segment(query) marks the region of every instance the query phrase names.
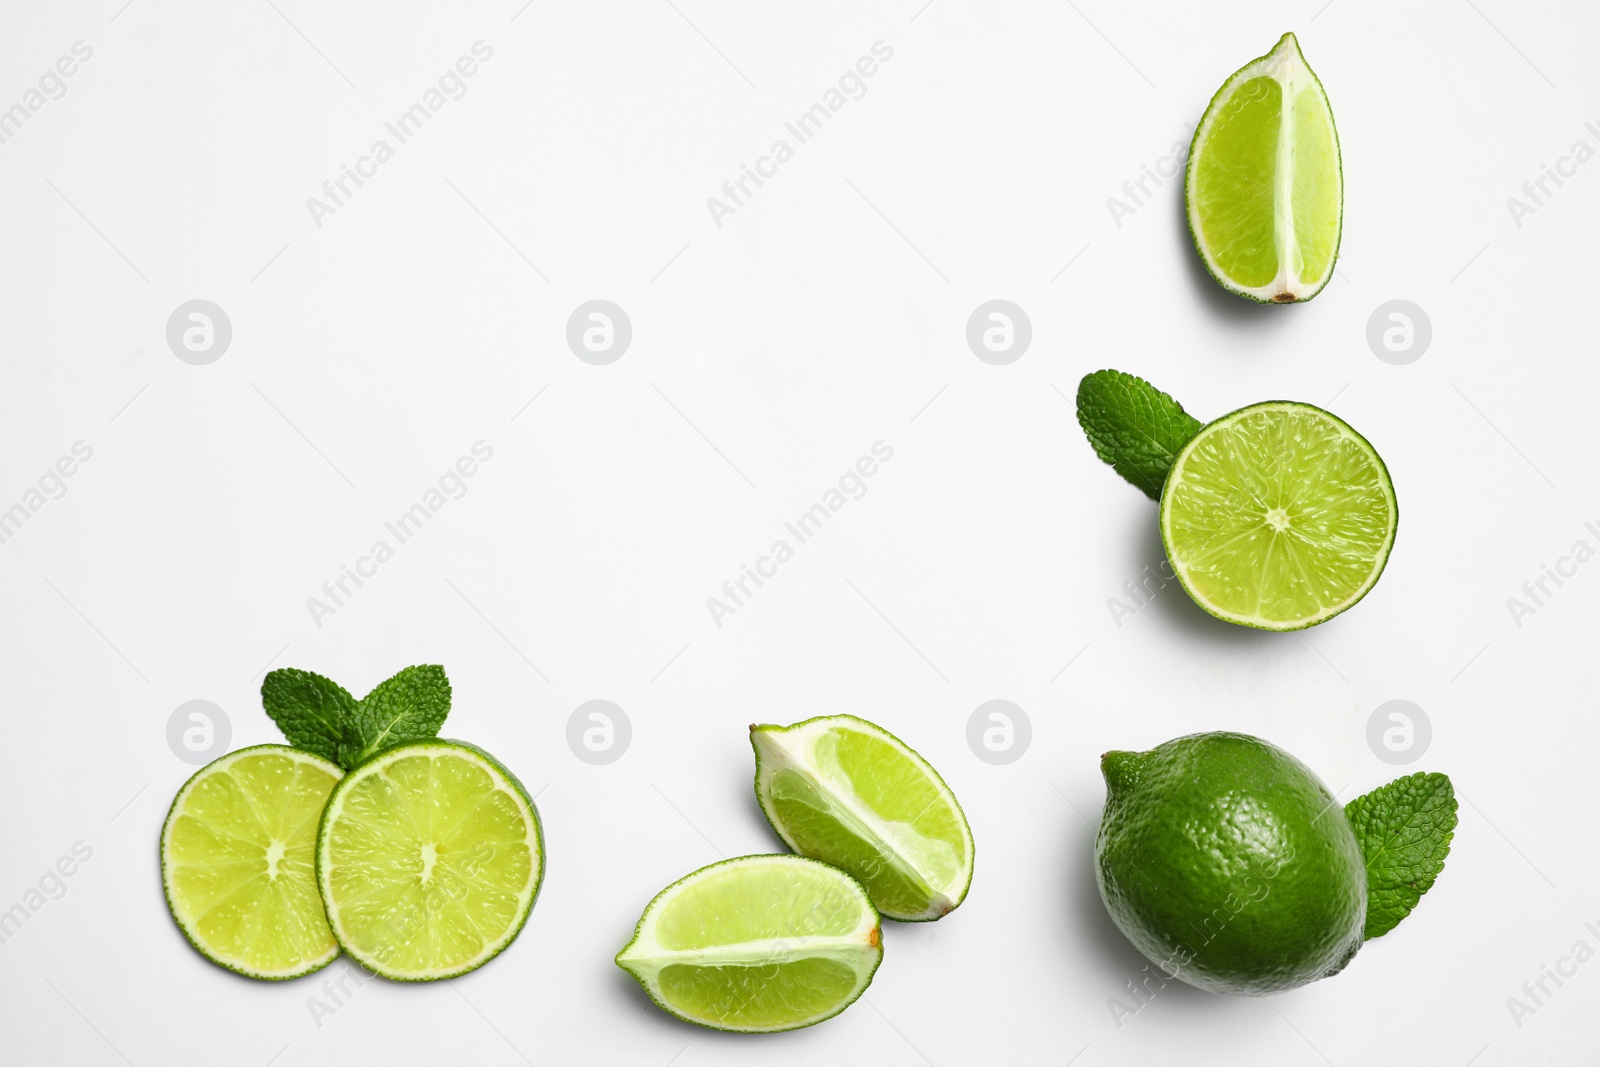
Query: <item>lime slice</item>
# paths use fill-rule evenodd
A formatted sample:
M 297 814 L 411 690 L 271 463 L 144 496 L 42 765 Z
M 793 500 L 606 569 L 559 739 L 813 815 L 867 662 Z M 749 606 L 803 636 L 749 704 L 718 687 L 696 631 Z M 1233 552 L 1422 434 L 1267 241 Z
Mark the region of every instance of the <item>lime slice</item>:
M 936 771 L 917 753 L 884 729 L 852 715 L 814 718 L 788 727 L 751 726 L 751 740 L 756 754 L 756 795 L 769 822 L 792 850 L 847 870 L 865 885 L 875 907 L 886 917 L 904 921 L 933 921 L 955 909 L 967 894 L 973 873 L 974 845 L 969 826 L 954 795 Z
M 697 870 L 659 893 L 644 910 L 634 936 L 615 959 L 665 1011 L 689 1022 L 716 1029 L 746 1032 L 772 1032 L 809 1026 L 837 1015 L 862 995 L 882 959 L 880 920 L 860 884 L 845 872 L 813 860 L 787 855 L 753 855 L 725 861 Z
M 312 754 L 270 743 L 243 749 L 219 758 L 196 772 L 177 793 L 162 829 L 160 843 L 163 882 L 168 905 L 182 933 L 198 951 L 217 964 L 250 977 L 273 980 L 297 977 L 324 967 L 338 955 L 339 947 L 330 931 L 315 884 L 314 851 L 317 823 L 327 798 L 343 774 L 339 767 Z
M 543 874 L 542 832 L 536 809 L 521 783 L 487 752 L 462 742 L 441 740 L 406 744 L 388 750 L 352 770 L 331 794 L 319 829 L 316 862 L 318 883 L 333 933 L 346 952 L 370 970 L 395 980 L 426 981 L 461 975 L 488 962 L 516 938 L 531 911 Z
M 1218 282 L 1230 291 L 1261 302 L 1286 303 L 1311 299 L 1325 286 L 1333 272 L 1341 235 L 1343 198 L 1340 152 L 1331 109 L 1319 80 L 1306 63 L 1293 34 L 1285 34 L 1270 53 L 1251 61 L 1229 78 L 1213 98 L 1195 132 L 1186 172 L 1186 202 L 1190 230 L 1203 263 Z
M 1338 417 L 1308 404 L 1269 401 L 1241 409 L 1203 427 L 1180 452 L 1168 476 L 1160 502 L 1161 531 L 1169 562 L 1184 588 L 1207 612 L 1233 623 L 1270 630 L 1299 630 L 1324 621 L 1357 603 L 1379 579 L 1393 544 L 1398 518 L 1396 495 L 1382 459 L 1365 439 Z

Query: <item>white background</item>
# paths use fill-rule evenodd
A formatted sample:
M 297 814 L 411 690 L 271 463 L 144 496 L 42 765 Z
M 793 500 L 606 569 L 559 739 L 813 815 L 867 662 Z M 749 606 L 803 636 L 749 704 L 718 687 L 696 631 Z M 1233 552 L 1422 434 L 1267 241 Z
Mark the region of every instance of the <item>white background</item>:
M 0 509 L 17 502 L 80 439 L 94 456 L 0 548 L 0 696 L 10 757 L 1 776 L 0 909 L 19 902 L 78 840 L 94 854 L 0 949 L 3 1059 L 14 1064 L 668 1063 L 1044 1063 L 1512 1064 L 1589 1062 L 1600 1035 L 1600 962 L 1588 962 L 1519 1026 L 1506 1003 L 1600 924 L 1594 819 L 1597 563 L 1585 565 L 1518 627 L 1506 602 L 1600 522 L 1591 429 L 1598 387 L 1592 317 L 1600 163 L 1587 163 L 1518 227 L 1505 203 L 1600 121 L 1593 5 L 1343 0 L 1244 5 L 905 2 L 749 5 L 701 0 L 427 5 L 109 1 L 7 6 L 0 18 L 0 108 L 16 102 L 80 39 L 94 55 L 0 150 Z M 234 747 L 280 739 L 259 705 L 260 675 L 272 665 L 316 669 L 359 693 L 411 662 L 444 663 L 456 688 L 447 734 L 487 746 L 538 792 L 550 857 L 542 897 L 517 943 L 479 973 L 423 988 L 371 981 L 320 1020 L 310 1010 L 326 976 L 266 985 L 220 971 L 183 943 L 162 902 L 155 841 L 170 798 L 193 769 L 167 747 L 168 716 L 197 697 L 226 709 Z M 1109 1003 L 1144 966 L 1102 910 L 1090 868 L 1101 752 L 1221 727 L 1261 734 L 1305 759 L 1345 801 L 1409 770 L 1447 771 L 1462 801 L 1449 865 L 1415 914 L 1334 978 L 1269 1000 L 1217 998 L 1173 983 L 1119 1026 Z M 941 923 L 885 929 L 886 959 L 864 1000 L 820 1027 L 770 1038 L 714 1034 L 664 1016 L 611 961 L 657 889 L 717 858 L 776 848 L 752 798 L 746 724 L 839 712 L 872 717 L 920 748 L 961 796 L 979 845 L 967 903 Z M 1388 573 L 1358 608 L 1301 636 L 1255 633 L 1210 620 L 1173 585 L 1118 627 L 1106 602 L 1160 556 L 1154 505 L 1092 456 L 1069 403 L 1082 374 L 1109 364 L 1151 378 L 1204 418 L 1272 397 L 1328 404 L 1372 440 L 1393 472 L 1403 515 Z M 1116 224 L 1106 202 L 1183 139 L 1224 77 L 1292 28 L 1329 92 L 1343 145 L 1347 208 L 1339 276 L 1310 305 L 1259 308 L 1222 293 L 1199 270 L 1182 223 L 1180 181 Z M 880 439 L 895 451 L 855 500 L 720 629 L 705 604 Z M 316 625 L 306 604 L 479 439 L 494 458 L 343 607 Z M 320 228 L 305 204 L 480 39 L 494 58 Z M 747 204 L 715 226 L 706 204 L 881 39 L 894 56 Z M 1373 708 L 1396 697 L 1416 701 L 1433 721 L 1432 747 L 1408 768 L 1380 763 L 1364 739 Z M 563 340 L 568 315 L 593 297 L 627 309 L 633 345 L 609 367 L 580 362 Z M 964 342 L 967 316 L 994 297 L 1026 309 L 1034 342 L 1008 367 L 980 363 Z M 581 763 L 564 740 L 571 710 L 598 697 L 627 709 L 633 745 L 610 766 Z M 196 297 L 225 308 L 235 336 L 221 360 L 193 367 L 168 350 L 167 316 Z M 1373 309 L 1399 297 L 1426 309 L 1434 342 L 1408 367 L 1380 362 L 1364 338 Z M 995 697 L 1026 709 L 1034 739 L 1020 761 L 993 767 L 967 748 L 967 717 Z

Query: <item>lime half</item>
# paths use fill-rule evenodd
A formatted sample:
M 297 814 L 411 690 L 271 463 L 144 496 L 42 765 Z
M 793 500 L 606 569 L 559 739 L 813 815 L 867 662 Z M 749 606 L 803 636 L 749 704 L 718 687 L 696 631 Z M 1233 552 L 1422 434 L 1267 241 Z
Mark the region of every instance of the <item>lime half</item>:
M 1377 583 L 1393 544 L 1399 514 L 1395 493 L 1384 463 L 1369 443 L 1341 419 L 1312 405 L 1269 401 L 1244 408 L 1204 426 L 1179 453 L 1166 480 L 1160 503 L 1160 525 L 1168 560 L 1187 593 L 1209 613 L 1233 623 L 1270 630 L 1295 630 L 1318 624 L 1354 605 Z
M 797 856 L 755 855 L 725 861 L 697 870 L 659 893 L 644 910 L 634 936 L 615 959 L 665 1011 L 689 1022 L 716 1029 L 746 1032 L 774 1032 L 812 1025 L 840 1013 L 863 993 L 882 959 L 879 918 L 861 886 L 848 874 L 822 863 Z
M 956 798 L 937 772 L 917 753 L 881 727 L 850 715 L 812 718 L 791 726 L 751 726 L 751 739 L 756 758 L 755 793 L 770 823 L 790 849 L 849 871 L 865 885 L 875 907 L 886 917 L 904 921 L 926 921 L 940 918 L 962 903 L 973 875 L 974 845 L 970 829 Z
M 297 977 L 328 965 L 340 950 L 329 928 L 316 887 L 313 860 L 317 823 L 329 794 L 344 773 L 339 767 L 316 756 L 284 746 L 270 744 L 241 749 L 200 768 L 177 793 L 162 829 L 160 843 L 163 882 L 168 905 L 182 933 L 199 952 L 223 967 L 254 978 L 274 980 Z
M 347 953 L 376 973 L 395 980 L 424 981 L 451 977 L 473 970 L 499 954 L 519 933 L 533 906 L 543 872 L 542 829 L 532 801 L 518 780 L 487 752 L 462 742 L 439 740 L 400 745 L 351 770 L 329 798 L 318 836 L 316 874 L 332 931 Z
M 1340 152 L 1332 112 L 1320 81 L 1308 66 L 1293 34 L 1285 34 L 1270 53 L 1251 61 L 1229 78 L 1212 100 L 1195 132 L 1186 172 L 1186 200 L 1189 225 L 1198 252 L 1208 271 L 1228 290 L 1259 302 L 1281 303 L 1308 300 L 1320 292 L 1333 274 L 1341 236 L 1343 200 Z

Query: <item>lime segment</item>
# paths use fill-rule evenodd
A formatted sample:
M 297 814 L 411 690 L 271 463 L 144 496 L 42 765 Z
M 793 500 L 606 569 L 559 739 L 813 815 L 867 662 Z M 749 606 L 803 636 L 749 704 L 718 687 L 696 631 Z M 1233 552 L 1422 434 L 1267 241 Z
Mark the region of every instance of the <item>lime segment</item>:
M 770 823 L 792 850 L 848 870 L 865 885 L 875 907 L 890 919 L 928 922 L 949 913 L 963 901 L 972 878 L 974 851 L 971 831 L 954 794 L 924 758 L 882 728 L 851 715 L 814 718 L 789 727 L 756 726 L 750 731 L 757 762 L 755 793 Z
M 757 854 L 703 867 L 665 889 L 648 905 L 631 940 L 616 959 L 663 1009 L 691 1023 L 718 1029 L 747 1032 L 773 1032 L 812 1025 L 840 1013 L 865 990 L 882 958 L 879 918 L 859 883 L 843 872 L 819 862 L 795 856 Z
M 1283 303 L 1308 300 L 1321 291 L 1333 273 L 1342 224 L 1343 190 L 1339 148 L 1332 112 L 1320 82 L 1307 64 L 1292 33 L 1283 36 L 1270 54 L 1255 59 L 1235 73 L 1214 96 L 1195 133 L 1186 174 L 1186 209 L 1196 248 L 1209 272 L 1228 290 L 1261 302 Z
M 1342 420 L 1312 405 L 1270 401 L 1241 409 L 1202 428 L 1176 458 L 1160 499 L 1160 523 L 1169 562 L 1185 589 L 1207 612 L 1234 623 L 1271 630 L 1298 630 L 1321 622 L 1357 603 L 1379 578 L 1394 542 L 1398 516 L 1396 496 L 1385 466 L 1370 444 Z
M 314 877 L 314 850 L 317 824 L 327 798 L 343 774 L 339 767 L 314 755 L 280 745 L 261 745 L 230 753 L 202 768 L 178 791 L 163 827 L 160 841 L 163 881 L 169 907 L 184 936 L 205 956 L 224 967 L 258 979 L 286 979 L 309 973 L 331 962 L 340 951 L 325 918 Z
M 394 747 L 353 770 L 330 795 L 318 835 L 317 876 L 329 923 L 342 948 L 366 967 L 391 979 L 421 981 L 451 977 L 477 968 L 502 951 L 518 934 L 533 906 L 543 871 L 542 830 L 531 799 L 516 778 L 486 752 L 457 741 L 426 741 Z

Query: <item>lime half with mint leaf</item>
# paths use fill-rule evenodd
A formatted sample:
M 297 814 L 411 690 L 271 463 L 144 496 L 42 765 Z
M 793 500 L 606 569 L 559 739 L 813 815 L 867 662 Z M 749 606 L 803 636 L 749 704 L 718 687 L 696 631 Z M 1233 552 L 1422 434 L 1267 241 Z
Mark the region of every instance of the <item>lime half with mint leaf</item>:
M 160 847 L 162 878 L 168 907 L 185 938 L 205 957 L 228 969 L 250 977 L 271 980 L 294 978 L 324 967 L 340 953 L 328 924 L 313 872 L 316 831 L 327 798 L 343 775 L 342 769 L 317 755 L 270 743 L 238 750 L 202 767 L 178 791 L 161 830 Z
M 1270 53 L 1246 63 L 1217 91 L 1195 131 L 1185 177 L 1186 212 L 1195 247 L 1208 272 L 1228 291 L 1262 303 L 1292 303 L 1311 299 L 1324 288 L 1334 272 L 1341 237 L 1343 202 L 1342 165 L 1332 111 L 1321 83 L 1306 62 L 1293 33 L 1285 33 Z
M 1133 375 L 1107 370 L 1087 375 L 1078 392 L 1078 418 L 1097 454 L 1149 495 L 1159 480 L 1160 528 L 1169 563 L 1185 590 L 1205 611 L 1228 622 L 1266 630 L 1299 630 L 1325 621 L 1359 602 L 1377 582 L 1392 550 L 1398 523 L 1398 502 L 1387 468 L 1373 446 L 1342 419 L 1313 405 L 1282 400 L 1252 405 L 1200 427 L 1170 396 Z
M 713 1029 L 758 1033 L 797 1029 L 834 1017 L 861 996 L 883 958 L 879 917 L 862 886 L 846 872 L 815 860 L 791 855 L 753 855 L 704 866 L 663 890 L 646 907 L 633 937 L 616 957 L 617 964 L 635 978 L 660 1008 L 686 1021 Z
M 755 794 L 769 822 L 790 849 L 848 871 L 864 884 L 875 907 L 886 917 L 902 921 L 934 921 L 954 910 L 965 898 L 973 875 L 974 843 L 970 828 L 954 793 L 926 760 L 887 730 L 852 715 L 818 717 L 786 727 L 767 725 L 750 727 L 756 762 Z

